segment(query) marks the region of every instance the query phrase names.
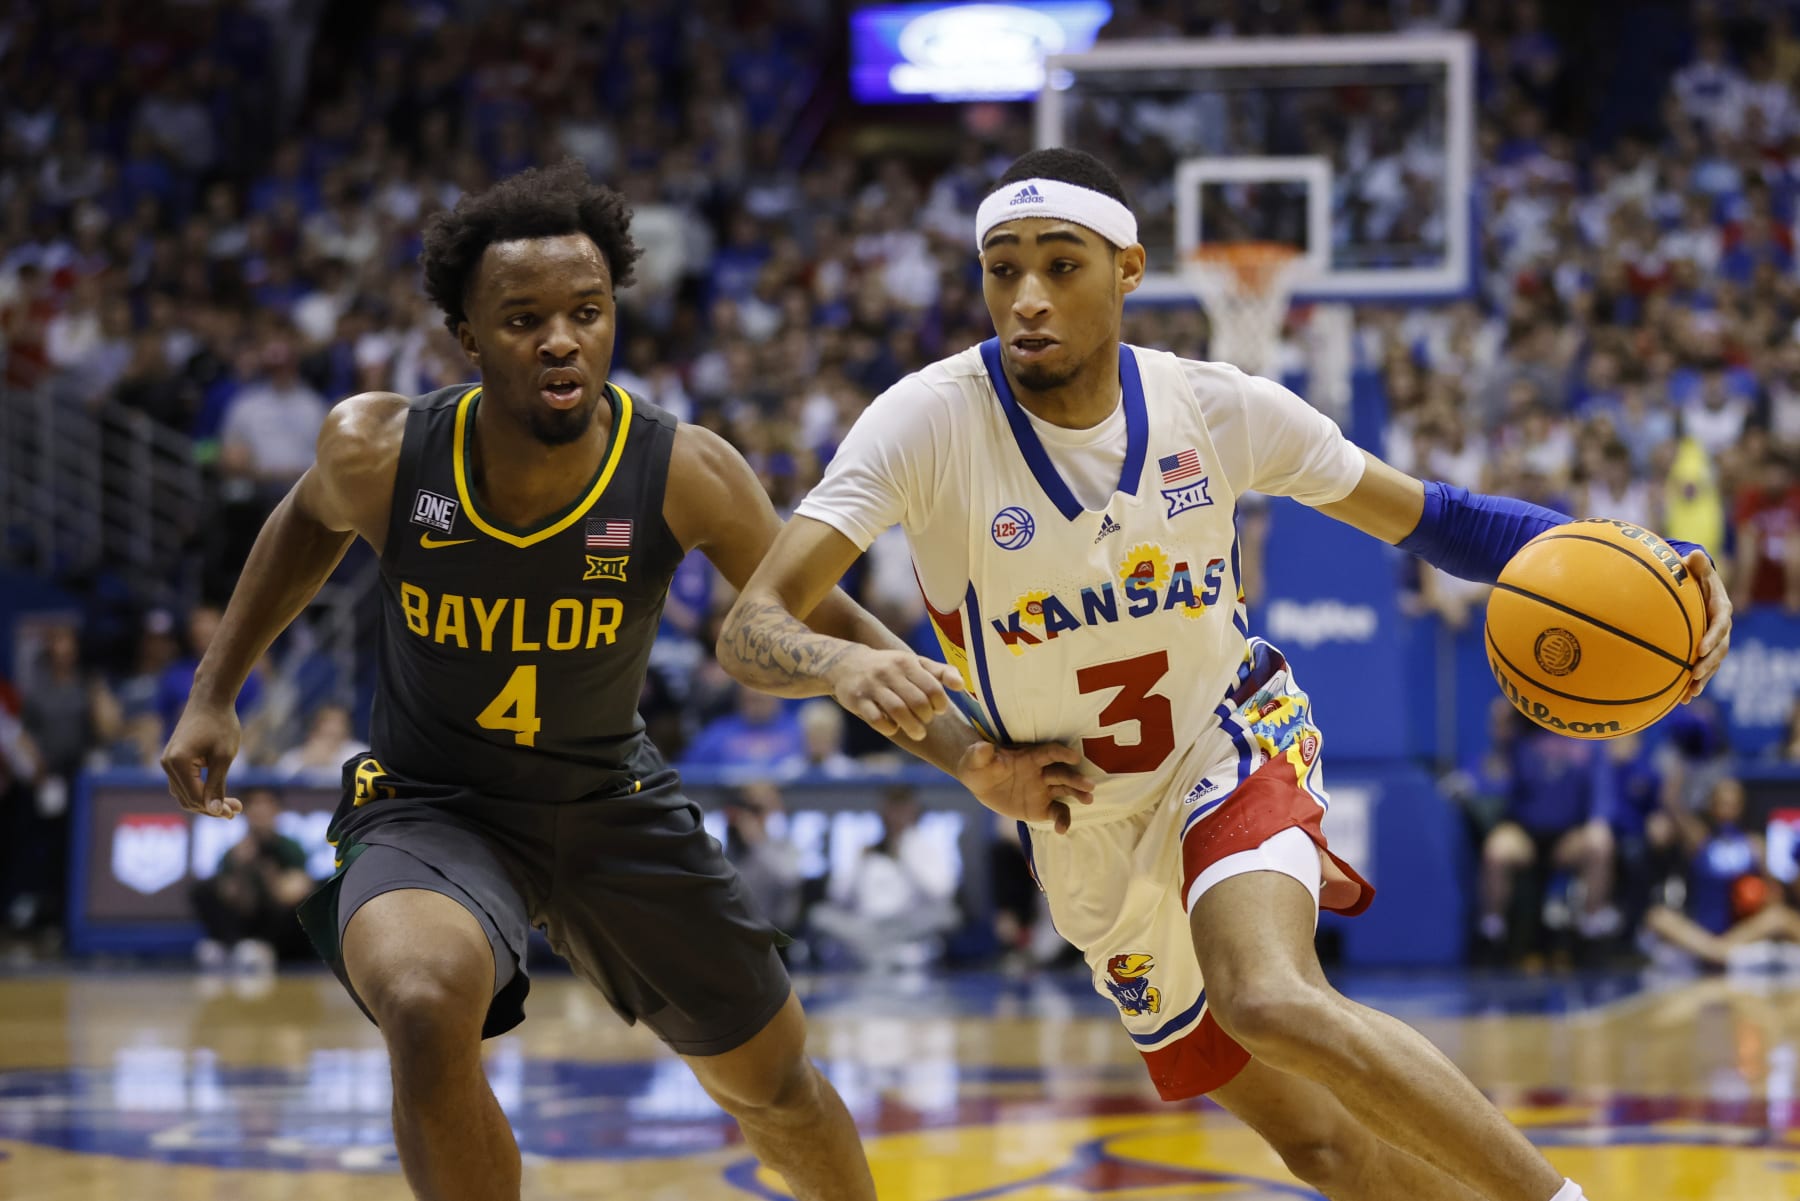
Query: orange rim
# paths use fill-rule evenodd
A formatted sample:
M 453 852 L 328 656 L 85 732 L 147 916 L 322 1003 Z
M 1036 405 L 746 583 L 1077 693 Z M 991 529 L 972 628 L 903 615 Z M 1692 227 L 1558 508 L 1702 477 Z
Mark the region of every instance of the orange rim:
M 1230 271 L 1235 278 L 1240 292 L 1247 295 L 1262 294 L 1270 290 L 1282 269 L 1300 257 L 1301 251 L 1292 245 L 1274 242 L 1234 242 L 1204 245 L 1192 250 L 1189 261 L 1198 266 L 1221 267 Z

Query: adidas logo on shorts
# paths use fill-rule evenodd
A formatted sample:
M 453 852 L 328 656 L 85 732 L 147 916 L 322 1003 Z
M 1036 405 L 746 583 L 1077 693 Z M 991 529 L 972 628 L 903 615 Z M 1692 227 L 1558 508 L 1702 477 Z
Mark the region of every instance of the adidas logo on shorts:
M 1045 199 L 1034 185 L 1028 184 L 1008 202 L 1009 207 L 1023 204 L 1044 203 Z

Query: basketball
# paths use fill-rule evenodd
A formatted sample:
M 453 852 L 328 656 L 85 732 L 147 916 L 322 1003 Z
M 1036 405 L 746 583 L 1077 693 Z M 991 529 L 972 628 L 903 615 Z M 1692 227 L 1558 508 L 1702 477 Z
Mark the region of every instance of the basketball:
M 1769 890 L 1766 882 L 1760 875 L 1748 874 L 1739 878 L 1732 886 L 1732 905 L 1735 918 L 1741 920 L 1751 917 L 1762 910 L 1769 902 Z
M 1486 647 L 1490 667 L 1504 694 L 1521 713 L 1545 728 L 1579 738 L 1615 738 L 1644 728 L 1666 715 L 1683 695 L 1706 623 L 1701 589 L 1674 549 L 1650 530 L 1610 519 L 1588 519 L 1557 527 L 1530 540 L 1505 566 L 1490 598 L 1486 617 Z

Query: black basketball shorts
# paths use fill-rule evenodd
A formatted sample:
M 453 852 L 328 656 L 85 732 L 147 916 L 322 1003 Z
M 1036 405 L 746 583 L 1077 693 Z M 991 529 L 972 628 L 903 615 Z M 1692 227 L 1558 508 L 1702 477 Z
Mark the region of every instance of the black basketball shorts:
M 563 804 L 504 799 L 406 780 L 387 772 L 366 753 L 345 763 L 343 799 L 331 824 L 340 870 L 301 905 L 301 921 L 319 952 L 355 998 L 341 955 L 343 932 L 362 904 L 387 891 L 416 888 L 439 893 L 459 903 L 482 926 L 494 953 L 494 993 L 482 1034 L 492 1038 L 524 1020 L 528 928 L 537 928 L 580 977 L 596 987 L 627 1022 L 643 1022 L 679 1054 L 713 1055 L 737 1048 L 761 1030 L 785 1003 L 791 984 L 777 952 L 785 937 L 758 913 L 716 840 L 702 828 L 700 807 L 680 794 L 677 775 L 668 769 L 641 781 L 621 779 L 583 800 Z

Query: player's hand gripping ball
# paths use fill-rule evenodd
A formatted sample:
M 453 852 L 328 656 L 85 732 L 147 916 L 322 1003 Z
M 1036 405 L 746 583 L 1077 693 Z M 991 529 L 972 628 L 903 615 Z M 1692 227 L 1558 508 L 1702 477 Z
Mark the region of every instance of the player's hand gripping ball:
M 1576 738 L 1615 738 L 1645 728 L 1700 691 L 1722 659 L 1729 636 L 1731 606 L 1712 564 L 1698 552 L 1685 559 L 1656 534 L 1631 524 L 1608 519 L 1590 519 L 1559 526 L 1532 539 L 1507 563 L 1488 602 L 1485 645 L 1491 669 L 1506 698 L 1522 713 L 1544 727 Z

